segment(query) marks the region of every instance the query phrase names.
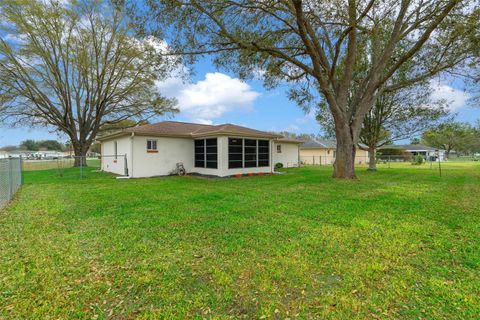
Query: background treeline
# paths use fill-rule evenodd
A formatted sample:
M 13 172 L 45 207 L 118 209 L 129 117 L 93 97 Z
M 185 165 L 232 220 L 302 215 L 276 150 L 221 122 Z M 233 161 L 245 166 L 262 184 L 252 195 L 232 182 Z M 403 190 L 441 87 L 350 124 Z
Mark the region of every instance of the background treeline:
M 63 143 L 59 141 L 55 140 L 34 140 L 28 139 L 23 141 L 18 145 L 11 145 L 5 146 L 0 148 L 1 151 L 61 151 L 65 152 L 72 150 L 72 146 L 69 142 Z M 96 152 L 100 153 L 100 145 L 95 143 L 90 149 L 91 152 Z

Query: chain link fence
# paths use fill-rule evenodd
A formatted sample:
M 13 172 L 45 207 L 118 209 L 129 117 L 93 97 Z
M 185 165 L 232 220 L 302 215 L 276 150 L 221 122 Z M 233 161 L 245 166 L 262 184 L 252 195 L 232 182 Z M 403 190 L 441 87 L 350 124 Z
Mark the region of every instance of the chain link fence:
M 0 159 L 0 209 L 5 207 L 10 201 L 18 190 L 22 184 L 22 158 L 7 158 L 5 159 Z
M 310 155 L 306 156 L 300 156 L 300 164 L 304 166 L 307 165 L 314 166 L 318 166 L 333 165 L 335 161 L 336 158 L 334 156 L 314 155 Z M 369 159 L 368 156 L 356 156 L 355 161 L 356 165 L 363 165 L 368 164 Z
M 101 171 L 107 171 L 119 176 L 128 176 L 128 165 L 126 155 L 104 155 L 96 157 L 74 156 L 61 157 L 53 159 L 24 159 L 22 162 L 24 172 L 43 171 L 42 177 L 52 176 L 83 179 L 89 178 L 95 176 L 95 173 Z
M 477 164 L 480 166 L 480 156 L 451 156 L 447 159 L 442 157 L 440 160 L 437 156 L 427 155 L 414 155 L 410 154 L 398 155 L 382 155 L 378 154 L 375 160 L 377 169 L 388 168 L 395 168 L 428 169 L 437 172 L 441 175 L 442 169 L 451 170 L 461 169 L 466 165 Z M 300 156 L 300 162 L 301 166 L 332 166 L 335 162 L 335 156 L 311 155 L 307 156 Z M 356 156 L 355 161 L 355 166 L 362 167 L 368 168 L 370 160 L 368 156 Z

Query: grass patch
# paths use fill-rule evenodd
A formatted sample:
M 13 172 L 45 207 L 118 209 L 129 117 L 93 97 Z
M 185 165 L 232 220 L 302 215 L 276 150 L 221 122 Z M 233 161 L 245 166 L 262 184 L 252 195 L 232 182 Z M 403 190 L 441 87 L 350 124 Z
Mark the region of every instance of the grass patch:
M 197 177 L 173 177 L 126 180 L 117 180 L 107 174 L 88 171 L 85 179 L 79 180 L 77 169 L 66 169 L 62 178 L 53 170 L 25 172 L 25 184 L 10 207 L 0 212 L 0 318 L 206 318 L 265 318 L 398 319 L 478 319 L 480 307 L 480 163 L 445 164 L 442 178 L 427 168 L 408 165 L 371 172 L 358 169 L 359 181 L 332 181 L 330 167 L 292 169 L 281 175 L 233 179 L 204 179 Z

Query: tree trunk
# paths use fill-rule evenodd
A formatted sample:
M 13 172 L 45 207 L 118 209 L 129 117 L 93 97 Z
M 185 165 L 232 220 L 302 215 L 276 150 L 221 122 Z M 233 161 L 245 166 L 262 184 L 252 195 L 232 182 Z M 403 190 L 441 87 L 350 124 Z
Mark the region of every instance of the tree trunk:
M 79 166 L 85 167 L 87 166 L 86 161 L 86 155 L 89 149 L 90 145 L 84 144 L 79 143 L 81 142 L 76 142 L 72 141 L 72 144 L 74 152 L 74 167 L 81 167 Z
M 370 171 L 377 171 L 376 162 L 376 149 L 373 147 L 369 147 L 368 150 L 369 162 L 369 166 L 367 170 Z
M 343 130 L 336 130 L 336 137 L 337 141 L 336 152 L 336 158 L 334 163 L 334 167 L 333 178 L 344 179 L 356 179 L 355 170 L 355 159 L 356 147 L 349 130 L 349 126 L 345 126 Z
M 449 160 L 450 152 L 451 151 L 450 148 L 448 148 L 445 150 L 444 157 L 445 160 Z M 438 157 L 440 158 L 440 150 L 439 153 Z

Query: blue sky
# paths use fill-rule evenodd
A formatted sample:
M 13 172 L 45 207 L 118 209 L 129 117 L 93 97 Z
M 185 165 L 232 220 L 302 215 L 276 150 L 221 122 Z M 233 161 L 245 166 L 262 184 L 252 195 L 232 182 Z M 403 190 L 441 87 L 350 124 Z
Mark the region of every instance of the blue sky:
M 217 69 L 207 60 L 202 60 L 195 67 L 195 74 L 189 83 L 185 83 L 175 77 L 159 85 L 160 90 L 167 95 L 178 99 L 181 112 L 175 115 L 171 120 L 219 124 L 228 122 L 268 131 L 288 131 L 298 133 L 320 133 L 321 129 L 316 123 L 312 114 L 305 114 L 301 108 L 287 98 L 288 87 L 281 87 L 268 91 L 264 89 L 261 80 L 253 80 L 245 83 L 239 80 L 236 76 Z M 432 81 L 431 85 L 434 89 L 434 96 L 439 99 L 447 99 L 450 103 L 451 109 L 458 114 L 457 120 L 474 123 L 480 117 L 480 108 L 473 108 L 466 103 L 470 93 L 465 92 L 461 80 L 450 83 L 443 81 Z M 58 139 L 65 142 L 67 137 L 56 134 L 51 128 L 14 128 L 0 127 L 0 146 L 17 144 L 26 139 Z

